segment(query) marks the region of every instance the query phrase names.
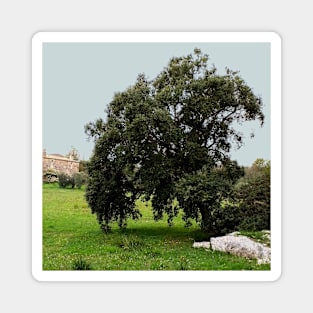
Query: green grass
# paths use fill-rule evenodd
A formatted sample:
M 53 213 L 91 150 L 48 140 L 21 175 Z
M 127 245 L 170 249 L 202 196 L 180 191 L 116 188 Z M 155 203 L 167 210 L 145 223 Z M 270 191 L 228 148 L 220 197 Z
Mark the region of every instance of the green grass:
M 270 239 L 266 233 L 261 231 L 240 231 L 240 235 L 246 236 L 254 240 L 255 241 L 265 245 L 266 246 L 270 247 L 271 245 Z
M 176 218 L 172 227 L 167 226 L 166 217 L 158 222 L 154 222 L 150 205 L 141 201 L 137 201 L 137 205 L 143 216 L 139 221 L 129 221 L 127 230 L 120 230 L 117 225 L 113 226 L 111 233 L 106 234 L 101 231 L 94 214 L 92 215 L 84 198 L 84 189 L 60 189 L 57 184 L 43 184 L 43 270 L 269 270 L 271 265 L 257 265 L 256 260 L 249 260 L 224 253 L 210 250 L 192 248 L 193 241 L 200 239 L 208 239 L 199 229 L 197 225 L 193 225 L 189 228 L 185 228 L 180 216 Z

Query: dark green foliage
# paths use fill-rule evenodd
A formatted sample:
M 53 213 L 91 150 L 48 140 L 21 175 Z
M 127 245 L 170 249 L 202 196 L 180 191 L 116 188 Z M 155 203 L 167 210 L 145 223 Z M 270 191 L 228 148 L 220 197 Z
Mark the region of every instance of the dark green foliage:
M 239 205 L 229 201 L 225 201 L 219 206 L 215 207 L 212 213 L 212 221 L 211 230 L 215 235 L 224 235 L 230 233 L 239 229 L 239 225 L 241 220 L 240 210 Z
M 193 55 L 172 58 L 166 68 L 152 81 L 148 81 L 144 74 L 139 75 L 135 84 L 123 92 L 116 93 L 108 107 L 106 121 L 100 119 L 85 126 L 85 131 L 95 142 L 94 152 L 88 165 L 89 180 L 86 191 L 86 200 L 104 230 L 109 230 L 109 224 L 116 221 L 122 227 L 126 226 L 127 217 L 137 219 L 140 215 L 134 204 L 135 199 L 143 195 L 152 200 L 153 211 L 155 220 L 161 219 L 165 212 L 170 225 L 178 212 L 178 206 L 172 204 L 176 196 L 179 200 L 180 207 L 184 212 L 186 221 L 193 219 L 200 221 L 203 229 L 212 224 L 212 212 L 228 194 L 240 171 L 236 164 L 229 162 L 229 153 L 232 145 L 241 146 L 243 142 L 241 134 L 235 129 L 234 124 L 257 119 L 263 124 L 262 100 L 254 95 L 251 89 L 235 71 L 227 70 L 225 75 L 218 75 L 215 68 L 208 69 L 208 56 L 195 49 Z
M 73 262 L 73 267 L 72 265 L 73 270 L 91 270 L 91 266 L 88 262 L 83 259 L 83 258 L 80 257 Z
M 240 182 L 239 186 L 236 189 L 236 196 L 237 200 L 240 204 L 240 209 L 241 221 L 238 229 L 255 231 L 264 229 L 269 230 L 271 229 L 270 220 L 270 170 L 270 163 L 260 160 L 256 160 L 252 167 L 246 170 L 247 173 L 243 182 Z
M 61 188 L 65 188 L 71 185 L 72 185 L 73 181 L 72 177 L 65 173 L 59 173 L 58 176 L 58 181 L 59 185 Z
M 58 181 L 59 185 L 61 188 L 65 188 L 70 186 L 72 188 L 76 187 L 77 188 L 81 188 L 83 184 L 84 184 L 87 182 L 87 178 L 86 174 L 78 172 L 71 175 L 69 175 L 65 173 L 59 173 L 58 176 Z
M 270 220 L 270 175 L 264 175 L 256 178 L 244 185 L 238 190 L 236 195 L 239 200 L 241 200 L 240 206 L 241 216 L 241 221 L 238 229 L 255 231 L 264 229 L 269 230 L 271 229 Z
M 85 179 L 82 173 L 78 172 L 76 173 L 74 173 L 72 179 L 74 183 L 74 187 L 75 186 L 80 189 L 85 182 Z
M 79 172 L 83 173 L 88 174 L 88 161 L 84 160 L 80 160 L 79 165 Z
M 190 218 L 200 222 L 202 230 L 219 234 L 225 233 L 229 231 L 235 230 L 235 227 L 238 223 L 238 208 L 223 200 L 232 197 L 232 189 L 234 184 L 243 174 L 243 169 L 238 166 L 236 162 L 227 162 L 224 166 L 204 167 L 196 173 L 185 175 L 176 185 L 176 196 L 180 205 L 184 211 L 184 219 L 187 225 L 190 223 Z
M 88 166 L 88 172 L 90 173 L 86 190 L 86 198 L 93 213 L 97 215 L 98 221 L 102 229 L 106 232 L 110 230 L 110 223 L 113 221 L 117 221 L 120 227 L 126 227 L 126 219 L 130 217 L 135 219 L 140 217 L 140 213 L 135 207 L 134 202 L 137 196 L 136 191 L 121 164 L 123 158 L 117 158 L 113 156 L 115 153 L 119 153 L 119 149 L 114 150 L 114 145 L 113 147 L 115 133 L 107 132 L 104 136 L 97 141 L 94 154 Z

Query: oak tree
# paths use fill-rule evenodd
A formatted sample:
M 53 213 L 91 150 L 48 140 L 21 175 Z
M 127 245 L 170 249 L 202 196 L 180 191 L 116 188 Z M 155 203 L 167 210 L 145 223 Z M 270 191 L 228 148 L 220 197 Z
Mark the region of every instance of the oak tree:
M 121 227 L 125 226 L 128 218 L 139 218 L 140 214 L 135 205 L 135 200 L 142 196 L 152 200 L 154 219 L 160 219 L 166 212 L 169 224 L 180 208 L 184 211 L 186 221 L 191 218 L 199 220 L 202 227 L 206 229 L 210 224 L 209 220 L 210 212 L 221 196 L 228 192 L 239 172 L 236 164 L 230 162 L 230 150 L 234 145 L 239 148 L 243 143 L 243 136 L 236 128 L 236 124 L 251 120 L 259 120 L 262 126 L 264 119 L 262 108 L 262 99 L 255 94 L 238 73 L 227 69 L 224 75 L 219 74 L 214 66 L 209 68 L 208 63 L 209 57 L 198 49 L 194 49 L 194 53 L 181 57 L 173 57 L 166 66 L 155 79 L 149 81 L 144 74 L 139 74 L 135 83 L 124 91 L 116 93 L 106 109 L 106 119 L 100 119 L 85 126 L 85 132 L 95 143 L 93 154 L 88 165 L 89 180 L 86 191 L 87 202 L 104 230 L 108 230 L 112 222 L 117 221 Z M 201 194 L 191 192 L 196 185 Z M 173 205 L 175 197 L 180 205 Z M 189 195 L 188 200 L 184 201 L 184 195 Z

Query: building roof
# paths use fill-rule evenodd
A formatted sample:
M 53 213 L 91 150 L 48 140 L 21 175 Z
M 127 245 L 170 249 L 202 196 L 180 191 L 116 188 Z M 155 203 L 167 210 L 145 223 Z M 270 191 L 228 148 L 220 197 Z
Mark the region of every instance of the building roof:
M 59 154 L 49 154 L 50 156 L 54 156 L 64 158 L 66 158 L 66 156 Z

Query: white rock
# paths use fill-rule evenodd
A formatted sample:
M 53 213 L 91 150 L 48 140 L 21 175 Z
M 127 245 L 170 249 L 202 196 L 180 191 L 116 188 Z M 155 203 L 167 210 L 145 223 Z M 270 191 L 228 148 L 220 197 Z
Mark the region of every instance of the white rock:
M 236 232 L 229 233 L 228 236 L 237 236 L 241 233 L 238 231 L 234 231 Z
M 270 263 L 271 255 L 271 249 L 261 244 L 256 242 L 245 236 L 240 236 L 228 235 L 226 236 L 211 238 L 211 245 L 212 249 L 217 251 L 228 252 L 235 255 L 252 259 L 257 259 L 259 264 Z
M 194 242 L 193 245 L 194 248 L 205 248 L 209 249 L 210 247 L 210 242 L 205 242 L 205 241 L 203 242 Z

